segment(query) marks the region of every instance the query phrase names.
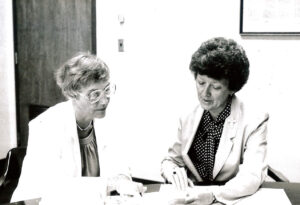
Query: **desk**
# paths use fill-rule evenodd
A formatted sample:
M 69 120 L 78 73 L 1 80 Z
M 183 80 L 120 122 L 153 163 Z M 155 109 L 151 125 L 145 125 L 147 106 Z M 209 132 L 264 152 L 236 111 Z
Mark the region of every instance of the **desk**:
M 264 188 L 265 188 L 284 189 L 289 199 L 293 205 L 300 205 L 300 183 L 295 183 L 277 182 L 264 182 L 261 187 Z
M 294 183 L 276 182 L 264 182 L 262 186 L 260 187 L 265 188 L 284 189 L 289 199 L 293 205 L 300 205 L 300 183 Z M 39 204 L 39 200 L 38 199 L 35 199 L 26 201 L 19 202 L 4 204 L 1 205 L 37 205 Z M 160 187 L 160 184 L 158 183 L 154 183 L 156 184 L 149 183 L 151 184 L 145 184 L 145 185 L 147 188 L 147 193 L 155 192 L 159 191 Z
M 18 202 L 10 203 L 0 204 L 3 205 L 39 205 L 40 199 L 34 199 L 30 200 L 22 201 Z
M 295 183 L 277 182 L 264 182 L 261 187 L 262 188 L 282 189 L 285 191 L 289 199 L 293 205 L 300 205 L 300 183 Z M 147 192 L 155 192 L 159 191 L 160 185 L 158 184 L 151 184 L 147 185 L 144 186 L 147 186 Z

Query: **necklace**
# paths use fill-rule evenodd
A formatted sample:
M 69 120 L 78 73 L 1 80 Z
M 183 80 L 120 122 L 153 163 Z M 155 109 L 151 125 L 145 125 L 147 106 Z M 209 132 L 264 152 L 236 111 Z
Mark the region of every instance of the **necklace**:
M 76 121 L 77 127 L 78 127 L 80 131 L 85 131 L 89 129 L 92 125 L 92 121 L 90 121 L 89 125 L 85 128 L 81 128 Z

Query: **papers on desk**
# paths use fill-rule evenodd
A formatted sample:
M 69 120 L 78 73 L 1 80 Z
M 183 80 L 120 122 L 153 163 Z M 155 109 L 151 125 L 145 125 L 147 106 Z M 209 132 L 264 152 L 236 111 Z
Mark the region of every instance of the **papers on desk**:
M 116 196 L 110 196 L 106 197 L 105 204 L 106 205 L 154 205 L 152 204 L 159 205 L 167 205 L 171 204 L 170 202 L 176 198 L 177 198 L 184 192 L 180 192 L 176 190 L 173 186 L 169 185 L 161 185 L 160 189 L 158 192 L 144 193 L 143 196 L 128 197 Z
M 107 181 L 104 179 L 97 177 L 81 177 L 77 178 L 66 178 L 57 180 L 56 185 L 54 186 L 49 186 L 42 196 L 41 200 L 40 205 L 64 205 L 68 204 L 77 205 L 99 205 L 104 204 L 104 199 L 106 195 L 106 191 Z
M 162 184 L 159 191 L 158 192 L 146 193 L 141 197 L 129 197 L 113 196 L 107 197 L 105 201 L 105 205 L 154 205 L 152 204 L 159 205 L 173 205 L 181 204 L 179 200 L 177 199 L 182 199 L 186 197 L 186 192 L 184 192 L 176 190 L 174 186 L 166 184 Z M 208 188 L 203 186 L 199 186 L 194 189 L 196 192 L 204 191 Z
M 186 196 L 187 192 L 180 191 L 176 190 L 174 186 L 169 184 L 162 184 L 160 187 L 160 188 L 159 192 L 149 193 L 147 193 L 143 196 L 144 200 L 144 204 L 150 205 L 151 204 L 166 205 L 181 204 L 183 203 L 182 199 L 186 198 Z M 206 186 L 196 186 L 190 191 L 192 191 L 196 193 L 204 192 L 208 192 L 208 187 Z M 209 189 L 213 188 L 215 186 L 210 186 Z M 151 202 L 156 202 L 154 203 L 149 203 Z M 194 204 L 196 203 L 191 203 Z
M 86 178 L 79 178 L 76 180 L 67 180 L 61 181 L 54 187 L 49 188 L 49 194 L 42 197 L 40 205 L 56 205 L 65 204 L 80 205 L 84 204 L 93 205 L 116 205 L 120 204 L 125 205 L 163 205 L 174 204 L 174 200 L 185 197 L 186 192 L 177 191 L 172 185 L 166 184 L 161 185 L 159 192 L 146 193 L 142 196 L 129 197 L 119 196 L 106 196 L 106 188 L 107 184 L 106 180 L 99 178 L 92 178 L 88 177 Z M 242 198 L 235 204 L 240 205 L 261 205 L 269 204 L 292 205 L 288 198 L 283 189 L 276 189 L 260 188 L 254 195 Z M 207 191 L 207 189 L 213 190 L 214 186 L 196 186 L 192 190 L 198 193 Z
M 287 205 L 291 205 L 291 203 L 283 189 L 277 189 L 261 188 L 254 194 L 250 196 L 241 199 L 235 204 L 238 205 L 254 205 L 252 204 L 259 205 L 274 204 Z M 174 188 L 170 185 L 162 185 L 160 191 L 158 192 L 150 193 L 146 194 L 143 198 L 143 203 L 139 203 L 142 204 L 151 204 L 150 201 L 153 204 L 163 205 L 170 204 L 170 201 L 175 198 L 178 197 L 179 192 L 174 191 Z M 204 186 L 196 186 L 196 191 L 206 191 L 208 187 Z M 213 186 L 210 186 L 209 189 L 213 189 Z

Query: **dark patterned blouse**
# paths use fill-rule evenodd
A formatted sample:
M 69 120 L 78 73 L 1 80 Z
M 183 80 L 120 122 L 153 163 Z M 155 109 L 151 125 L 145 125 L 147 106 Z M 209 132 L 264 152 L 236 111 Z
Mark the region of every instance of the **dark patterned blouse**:
M 230 114 L 232 97 L 229 97 L 227 104 L 223 111 L 219 115 L 215 121 L 207 110 L 205 110 L 200 122 L 193 141 L 188 154 L 190 158 L 204 182 L 209 182 L 213 181 L 213 171 L 216 153 L 218 148 L 224 125 L 226 119 Z

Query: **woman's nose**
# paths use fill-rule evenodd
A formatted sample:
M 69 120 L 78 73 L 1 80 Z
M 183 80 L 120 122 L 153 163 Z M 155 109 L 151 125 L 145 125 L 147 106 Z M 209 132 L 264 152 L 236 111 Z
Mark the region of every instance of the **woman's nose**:
M 208 85 L 204 87 L 203 92 L 204 96 L 210 96 L 211 95 L 210 90 L 210 86 Z
M 110 99 L 106 96 L 104 96 L 100 98 L 99 103 L 99 104 L 104 105 L 108 104 L 109 100 Z

